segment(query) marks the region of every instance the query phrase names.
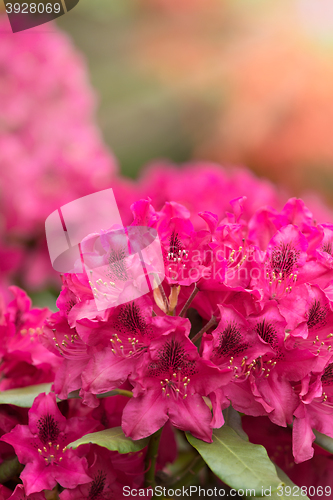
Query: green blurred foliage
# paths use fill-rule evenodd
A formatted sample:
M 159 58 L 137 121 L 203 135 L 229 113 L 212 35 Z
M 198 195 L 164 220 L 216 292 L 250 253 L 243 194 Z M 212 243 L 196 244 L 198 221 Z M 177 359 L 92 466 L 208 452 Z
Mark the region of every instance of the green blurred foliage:
M 184 131 L 178 97 L 161 85 L 154 76 L 142 72 L 132 59 L 135 45 L 135 27 L 139 14 L 135 2 L 128 0 L 80 0 L 78 6 L 58 20 L 58 25 L 70 35 L 78 49 L 84 54 L 88 63 L 91 81 L 98 95 L 97 118 L 106 142 L 117 157 L 123 174 L 134 177 L 142 165 L 156 158 L 167 158 L 179 162 L 188 160 L 192 147 L 191 140 Z

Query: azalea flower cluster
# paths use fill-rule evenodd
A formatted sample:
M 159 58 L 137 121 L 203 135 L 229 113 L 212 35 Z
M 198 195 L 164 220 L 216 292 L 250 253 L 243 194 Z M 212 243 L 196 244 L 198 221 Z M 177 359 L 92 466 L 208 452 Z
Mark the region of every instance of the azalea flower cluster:
M 249 417 L 262 417 L 288 431 L 287 426 L 292 424 L 293 456 L 297 464 L 313 457 L 314 429 L 332 437 L 333 404 L 333 307 L 333 224 L 316 222 L 302 200 L 291 198 L 280 211 L 266 205 L 249 212 L 246 197 L 237 197 L 230 202 L 230 209 L 222 217 L 208 211 L 198 213 L 205 227 L 196 229 L 191 221 L 191 213 L 180 203 L 168 202 L 157 212 L 148 198 L 132 204 L 133 219 L 131 227 L 143 226 L 157 231 L 161 246 L 165 271 L 164 281 L 149 292 L 113 307 L 98 309 L 96 298 L 99 294 L 107 297 L 116 291 L 128 297 L 128 288 L 142 284 L 139 279 L 133 281 L 120 243 L 107 247 L 107 281 L 94 280 L 91 273 L 69 273 L 62 276 L 63 286 L 57 302 L 58 312 L 31 310 L 26 294 L 14 287 L 15 300 L 2 313 L 2 385 L 7 388 L 35 384 L 41 381 L 54 381 L 52 394 L 39 394 L 29 412 L 4 406 L 0 453 L 2 460 L 13 454 L 12 446 L 21 464 L 25 465 L 21 475 L 22 483 L 9 498 L 17 498 L 24 491 L 28 498 L 44 498 L 44 491 L 61 485 L 60 499 L 96 498 L 103 493 L 105 498 L 122 498 L 122 485 L 143 486 L 143 475 L 151 465 L 145 461 L 147 449 L 133 454 L 123 455 L 89 444 L 73 449 L 66 446 L 87 433 L 121 426 L 125 435 L 135 441 L 151 436 L 163 427 L 158 466 L 174 460 L 177 454 L 172 428 L 189 432 L 198 439 L 211 443 L 213 429 L 224 425 L 223 410 L 230 406 Z M 93 234 L 82 245 L 83 253 L 96 263 L 100 258 L 99 239 Z M 112 231 L 101 231 L 101 240 L 112 242 Z M 56 405 L 56 396 L 63 401 Z
M 45 494 L 59 484 L 62 488 L 61 499 L 86 499 L 109 498 L 123 498 L 123 486 L 129 486 L 135 488 L 142 486 L 143 481 L 145 450 L 124 455 L 93 445 L 86 445 L 75 450 L 67 449 L 67 445 L 87 433 L 120 426 L 122 410 L 128 398 L 121 395 L 102 400 L 99 408 L 93 409 L 87 408 L 77 398 L 58 404 L 53 392 L 48 394 L 43 393 L 36 397 L 29 412 L 24 403 L 13 401 L 13 405 L 1 405 L 0 412 L 0 464 L 5 464 L 16 455 L 20 463 L 18 469 L 13 468 L 19 474 L 23 484 L 17 484 L 14 491 L 5 485 L 0 484 L 0 498 L 21 500 L 25 499 L 40 500 L 47 498 Z M 47 308 L 41 309 L 31 308 L 31 301 L 23 291 L 15 286 L 9 289 L 15 297 L 6 307 L 1 303 L 0 325 L 1 333 L 1 375 L 0 390 L 3 391 L 31 386 L 43 387 L 39 385 L 54 381 L 55 373 L 61 368 L 62 360 L 44 347 L 40 340 L 46 319 L 53 314 Z M 168 452 L 164 458 L 160 456 L 159 467 L 163 467 L 166 460 L 174 460 L 174 451 Z M 20 394 L 17 399 L 23 398 L 25 394 Z M 2 473 L 1 482 L 7 475 Z

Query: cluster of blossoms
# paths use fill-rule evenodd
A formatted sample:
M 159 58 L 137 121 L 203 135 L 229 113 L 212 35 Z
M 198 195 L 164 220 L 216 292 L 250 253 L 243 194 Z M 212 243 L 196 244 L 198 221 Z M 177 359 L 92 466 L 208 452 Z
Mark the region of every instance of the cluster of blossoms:
M 132 204 L 133 225 L 156 229 L 161 245 L 166 277 L 159 286 L 144 295 L 116 306 L 97 310 L 96 299 L 100 289 L 88 274 L 72 273 L 63 275 L 63 287 L 57 302 L 58 312 L 32 310 L 24 293 L 13 287 L 15 299 L 3 314 L 2 387 L 9 388 L 53 380 L 53 394 L 38 396 L 28 414 L 15 415 L 11 408 L 2 431 L 4 444 L 2 459 L 9 454 L 8 444 L 12 445 L 21 463 L 26 465 L 21 475 L 25 492 L 33 498 L 43 498 L 41 490 L 51 490 L 58 481 L 62 488 L 61 499 L 82 498 L 84 491 L 89 499 L 100 498 L 96 492 L 103 492 L 105 498 L 120 498 L 123 484 L 142 486 L 145 451 L 124 456 L 89 445 L 67 450 L 66 445 L 88 432 L 121 426 L 124 433 L 135 441 L 150 436 L 163 427 L 163 437 L 169 441 L 167 457 L 160 446 L 160 466 L 175 458 L 171 426 L 211 443 L 213 429 L 224 425 L 223 410 L 231 406 L 249 417 L 265 417 L 288 433 L 287 426 L 292 424 L 292 447 L 294 462 L 300 463 L 313 458 L 314 429 L 332 437 L 333 401 L 333 284 L 333 225 L 318 224 L 302 200 L 293 198 L 279 211 L 267 206 L 255 210 L 252 216 L 245 219 L 247 199 L 243 197 L 231 200 L 231 208 L 222 218 L 208 211 L 199 214 L 207 227 L 195 230 L 188 209 L 177 203 L 168 201 L 160 211 L 156 211 L 148 198 Z M 131 270 L 126 268 L 123 249 L 119 245 L 108 250 L 108 275 L 111 285 L 126 293 Z M 88 246 L 90 260 L 99 259 L 97 240 Z M 10 379 L 13 372 L 22 374 L 22 381 Z M 15 349 L 15 365 L 11 366 L 9 354 Z M 57 408 L 55 394 L 61 400 L 69 399 Z M 81 396 L 82 401 L 72 400 L 73 394 Z M 104 453 L 111 455 L 105 461 Z

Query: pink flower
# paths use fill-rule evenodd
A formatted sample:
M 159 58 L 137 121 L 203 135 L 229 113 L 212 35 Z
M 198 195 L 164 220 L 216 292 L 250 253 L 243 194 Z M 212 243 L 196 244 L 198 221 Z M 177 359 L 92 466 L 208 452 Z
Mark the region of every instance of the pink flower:
M 44 327 L 44 332 L 41 341 L 47 348 L 62 360 L 59 369 L 56 373 L 53 388 L 57 395 L 62 399 L 66 399 L 70 392 L 81 388 L 81 378 L 82 372 L 87 365 L 91 357 L 88 351 L 87 347 L 78 334 L 75 328 L 70 328 L 66 319 L 59 312 L 53 314 Z
M 27 495 L 26 493 L 23 485 L 17 485 L 14 491 L 10 496 L 6 497 L 7 498 L 11 500 L 45 500 L 45 496 L 43 492 L 34 493 L 30 495 Z
M 307 375 L 295 388 L 299 396 L 299 404 L 294 412 L 295 418 L 293 426 L 293 453 L 297 464 L 313 457 L 314 451 L 312 444 L 315 438 L 312 429 L 316 429 L 320 432 L 325 434 L 333 438 L 332 424 L 333 420 L 332 406 L 333 400 L 333 363 L 329 362 L 322 373 L 318 375 Z
M 151 316 L 151 307 L 140 307 L 145 301 L 142 297 L 139 301 L 120 306 L 113 311 L 109 321 L 101 326 L 95 335 L 96 341 L 100 338 L 100 343 L 107 342 L 107 347 L 92 349 L 92 358 L 82 375 L 83 391 L 95 394 L 103 393 L 121 386 L 136 369 L 151 343 L 162 334 L 167 334 L 175 328 L 176 319 L 169 317 Z M 186 319 L 177 318 L 177 324 L 183 327 L 188 324 Z M 104 333 L 104 339 L 97 336 Z
M 75 417 L 68 420 L 61 414 L 57 406 L 55 395 L 51 393 L 47 395 L 43 393 L 36 398 L 32 407 L 29 411 L 29 425 L 18 425 L 9 433 L 0 438 L 13 446 L 20 462 L 26 465 L 21 475 L 24 487 L 27 495 L 47 489 L 52 489 L 58 481 L 63 487 L 73 488 L 78 485 L 87 483 L 91 480 L 86 471 L 86 460 L 82 458 L 72 449 L 67 450 L 66 445 L 87 433 L 92 432 L 96 429 L 98 422 L 88 418 Z
M 59 365 L 56 357 L 40 343 L 40 339 L 44 322 L 51 314 L 51 311 L 46 308 L 42 309 L 32 309 L 30 300 L 24 291 L 16 287 L 10 287 L 10 291 L 14 294 L 14 298 L 2 312 L 3 318 L 0 324 L 0 328 L 2 339 L 0 346 L 0 353 L 2 357 L 2 361 L 0 371 L 2 375 L 2 379 L 0 385 L 0 389 L 3 390 L 35 384 L 53 381 L 55 371 Z
M 120 455 L 116 452 L 112 452 L 104 448 L 96 446 L 91 446 L 87 455 L 88 467 L 88 473 L 92 480 L 84 485 L 80 485 L 73 489 L 67 489 L 60 494 L 60 500 L 102 499 L 109 500 L 127 498 L 123 491 L 123 486 L 137 487 L 143 488 L 144 453 L 142 452 L 125 455 Z
M 209 362 L 200 358 L 196 348 L 187 337 L 189 332 L 189 326 L 175 323 L 174 331 L 153 340 L 136 371 L 136 376 L 131 377 L 135 386 L 133 392 L 135 397 L 130 400 L 124 409 L 122 425 L 125 434 L 136 440 L 154 433 L 169 420 L 175 427 L 191 432 L 194 436 L 209 442 L 211 441 L 212 430 L 210 426 L 212 418 L 211 412 L 202 397 L 208 395 L 218 387 L 227 383 L 231 377 L 231 371 L 227 369 L 220 371 Z
M 113 453 L 105 449 L 94 446 L 91 450 L 87 457 L 88 463 L 88 467 L 87 472 L 91 480 L 85 484 L 81 484 L 73 489 L 66 489 L 60 496 L 61 500 L 80 500 L 84 498 L 90 499 L 96 499 L 100 498 L 107 499 L 122 498 L 122 487 L 117 481 L 117 475 L 112 466 L 111 457 Z

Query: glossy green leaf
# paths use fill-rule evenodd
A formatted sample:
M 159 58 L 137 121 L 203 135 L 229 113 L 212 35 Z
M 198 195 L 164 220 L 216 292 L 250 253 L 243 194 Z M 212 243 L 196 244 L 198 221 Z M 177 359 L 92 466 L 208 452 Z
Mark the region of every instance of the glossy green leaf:
M 186 434 L 187 438 L 190 443 L 199 453 L 213 472 L 224 482 L 232 488 L 237 490 L 241 489 L 249 492 L 248 496 L 262 496 L 262 491 L 271 488 L 271 492 L 276 491 L 281 482 L 276 473 L 275 467 L 268 457 L 266 450 L 263 446 L 250 443 L 241 438 L 233 429 L 226 425 L 218 429 L 214 429 L 212 438 L 214 443 L 207 443 L 195 438 L 189 433 Z
M 110 429 L 88 434 L 66 446 L 69 448 L 76 448 L 81 445 L 86 444 L 96 444 L 112 451 L 117 451 L 122 454 L 139 451 L 148 445 L 149 438 L 147 438 L 135 441 L 125 436 L 120 426 Z
M 23 469 L 23 467 L 19 462 L 16 456 L 5 460 L 1 463 L 0 468 L 0 484 L 4 484 L 15 476 L 20 474 L 20 473 Z
M 0 404 L 11 404 L 17 406 L 26 408 L 30 408 L 33 404 L 34 400 L 39 394 L 44 393 L 49 393 L 51 390 L 52 383 L 43 384 L 35 385 L 17 389 L 13 389 L 1 392 L 0 393 Z

